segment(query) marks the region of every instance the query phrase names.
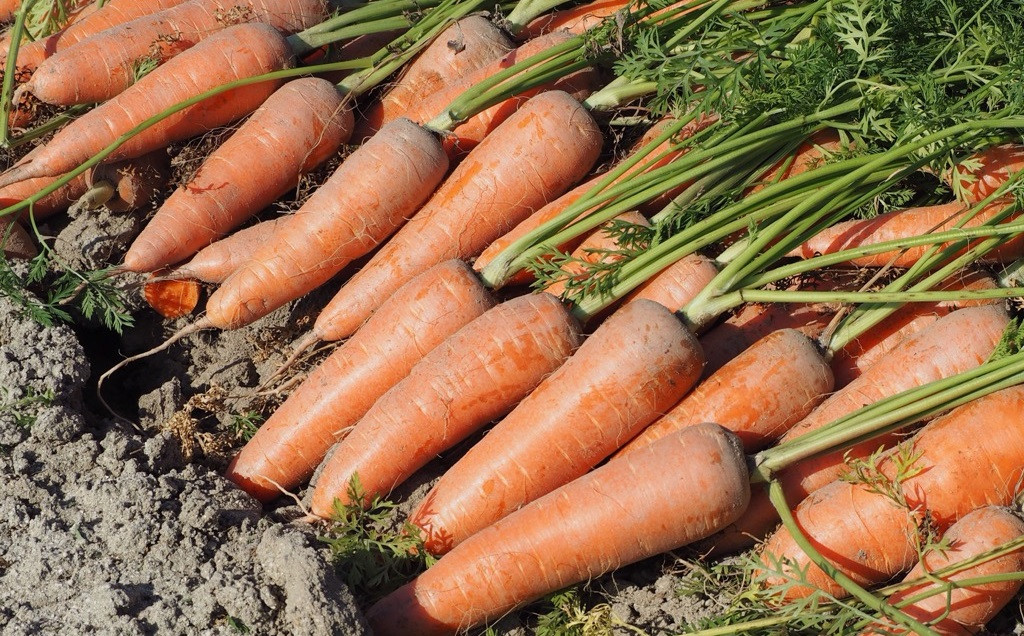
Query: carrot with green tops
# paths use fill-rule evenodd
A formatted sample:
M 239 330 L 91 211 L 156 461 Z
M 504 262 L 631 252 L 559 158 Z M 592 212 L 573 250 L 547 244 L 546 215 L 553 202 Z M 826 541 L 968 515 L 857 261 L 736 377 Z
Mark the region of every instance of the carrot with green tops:
M 122 135 L 164 110 L 198 94 L 230 82 L 286 68 L 293 63 L 292 53 L 286 41 L 274 28 L 264 24 L 254 23 L 235 26 L 218 32 L 164 64 L 117 97 L 98 106 L 64 127 L 29 160 L 20 162 L 0 177 L 0 187 L 30 178 L 63 174 L 72 170 L 117 140 Z M 231 122 L 255 110 L 281 83 L 276 80 L 267 80 L 230 89 L 181 110 L 128 139 L 107 157 L 108 161 L 136 157 L 171 143 Z
M 735 436 L 717 425 L 703 424 L 685 429 L 634 454 L 618 458 L 531 503 L 467 539 L 420 576 L 371 607 L 366 616 L 377 636 L 450 634 L 499 617 L 520 604 L 580 581 L 592 579 L 612 570 L 700 539 L 728 523 L 742 511 L 749 496 L 747 468 L 741 446 Z M 556 531 L 552 525 L 555 519 L 563 523 Z
M 280 489 L 292 489 L 310 477 L 331 446 L 345 435 L 383 394 L 407 375 L 418 361 L 452 334 L 493 306 L 495 302 L 466 264 L 451 259 L 418 276 L 396 291 L 359 331 L 326 359 L 260 428 L 229 465 L 226 476 L 256 498 L 266 502 L 280 494 Z
M 40 64 L 29 80 L 18 89 L 15 97 L 25 92 L 46 103 L 65 106 L 101 102 L 116 96 L 134 83 L 140 65 L 161 64 L 235 22 L 259 22 L 268 24 L 287 35 L 323 21 L 328 17 L 325 0 L 247 0 L 239 6 L 232 0 L 191 0 L 174 7 L 127 22 L 94 35 L 49 57 Z
M 552 12 L 536 18 L 515 34 L 518 40 L 530 40 L 555 31 L 562 31 L 577 35 L 601 25 L 604 20 L 629 6 L 629 0 L 595 0 L 591 2 L 567 9 Z
M 452 25 L 412 60 L 395 83 L 382 97 L 361 114 L 353 137 L 358 143 L 371 136 L 383 125 L 399 117 L 405 116 L 422 101 L 484 65 L 504 56 L 513 48 L 510 40 L 489 20 L 481 16 L 469 16 Z
M 405 119 L 399 119 L 390 123 L 343 162 L 339 168 L 294 215 L 288 217 L 269 242 L 258 249 L 244 265 L 227 279 L 208 301 L 206 319 L 210 326 L 231 329 L 248 324 L 321 285 L 353 260 L 368 253 L 395 231 L 430 197 L 448 167 L 447 158 L 433 134 Z M 376 297 L 382 303 L 391 294 L 382 290 Z M 405 281 L 395 281 L 387 290 L 394 291 Z
M 625 224 L 641 227 L 649 228 L 650 224 L 642 214 L 636 211 L 621 214 L 590 232 L 570 254 L 570 259 L 563 264 L 557 279 L 545 288 L 549 293 L 561 297 L 573 291 L 573 286 L 597 281 L 595 276 L 587 273 L 587 265 L 611 264 L 622 260 L 625 256 L 621 242 L 621 236 L 616 230 L 622 230 Z
M 353 117 L 340 92 L 326 80 L 301 77 L 282 86 L 230 137 L 207 157 L 194 177 L 171 195 L 133 243 L 124 258 L 124 269 L 136 272 L 149 272 L 179 262 L 233 229 L 296 185 L 301 174 L 311 170 L 335 153 L 351 134 Z
M 652 300 L 671 310 L 676 310 L 684 306 L 718 274 L 718 270 L 713 261 L 695 252 L 680 259 L 654 276 L 631 292 L 626 298 L 625 302 L 643 298 Z
M 967 203 L 974 203 L 984 200 L 992 194 L 1014 175 L 1024 169 L 1024 146 L 1017 144 L 1000 144 L 986 149 L 969 157 L 955 168 L 955 177 L 953 173 L 944 174 L 947 181 L 964 196 Z
M 870 484 L 834 481 L 795 507 L 796 521 L 813 546 L 860 585 L 880 582 L 912 566 L 918 555 L 912 544 L 916 528 L 913 514 L 926 515 L 935 527 L 943 530 L 974 509 L 987 505 L 1009 505 L 1020 491 L 1024 470 L 1024 431 L 1019 414 L 1024 406 L 1024 387 L 1014 386 L 974 400 L 935 420 L 879 462 L 878 473 L 892 482 L 901 471 L 904 475 L 892 485 L 898 497 L 909 509 L 897 504 L 894 499 Z M 769 568 L 806 569 L 807 586 L 793 586 L 786 589 L 789 598 L 806 595 L 814 586 L 839 596 L 845 591 L 807 559 L 786 528 L 779 528 L 764 545 L 760 558 Z M 776 583 L 781 575 L 772 574 L 766 583 Z M 909 471 L 898 467 L 908 463 L 906 458 L 912 458 Z
M 311 506 L 314 515 L 329 517 L 335 498 L 349 504 L 348 485 L 356 473 L 368 497 L 386 494 L 442 451 L 448 449 L 496 417 L 503 416 L 561 364 L 579 344 L 579 326 L 556 297 L 543 293 L 514 298 L 493 308 L 460 329 L 416 363 L 407 376 L 377 400 L 340 443 L 324 467 L 314 489 Z
M 1024 521 L 1008 509 L 997 506 L 985 506 L 970 512 L 950 527 L 943 537 L 949 548 L 928 551 L 920 562 L 904 578 L 905 583 L 920 579 L 930 573 L 934 579 L 907 587 L 888 597 L 887 602 L 898 606 L 904 612 L 941 634 L 977 633 L 1020 591 L 1022 581 L 1011 579 L 986 583 L 967 584 L 968 580 L 1024 572 L 1024 552 L 1019 548 L 990 560 L 986 560 L 948 575 L 939 573 L 945 568 L 957 566 L 1014 541 L 1019 545 L 1024 532 Z M 909 633 L 886 624 L 885 634 L 902 634 Z M 880 636 L 882 632 L 869 630 L 871 636 Z M 926 592 L 934 595 L 921 598 Z
M 331 340 L 343 338 L 353 333 L 392 292 L 405 281 L 444 259 L 472 257 L 532 212 L 557 197 L 589 171 L 601 150 L 602 136 L 592 117 L 570 96 L 559 91 L 550 91 L 536 96 L 492 134 L 463 161 L 428 202 L 339 292 L 324 309 L 315 323 L 312 337 Z
M 680 399 L 701 376 L 704 356 L 695 337 L 668 309 L 650 300 L 639 300 L 623 306 L 603 322 L 566 363 L 548 377 L 441 477 L 410 517 L 410 522 L 423 530 L 425 549 L 439 555 L 524 505 L 585 474 Z
M 895 210 L 870 219 L 845 221 L 829 227 L 791 252 L 791 256 L 806 258 L 821 254 L 831 254 L 842 250 L 871 245 L 881 242 L 952 229 L 971 208 L 959 201 L 940 205 Z M 850 259 L 849 263 L 858 266 L 880 267 L 890 264 L 896 267 L 910 267 L 932 246 L 918 246 L 898 253 L 888 252 Z M 1010 240 L 989 252 L 983 258 L 988 261 L 1009 262 L 1024 254 L 1024 238 L 1018 237 Z M 990 221 L 1005 210 L 1012 203 L 1007 199 L 1000 199 L 989 204 L 964 223 L 962 227 L 975 227 Z M 1009 222 L 1017 217 L 1018 213 L 1013 213 L 1002 222 Z

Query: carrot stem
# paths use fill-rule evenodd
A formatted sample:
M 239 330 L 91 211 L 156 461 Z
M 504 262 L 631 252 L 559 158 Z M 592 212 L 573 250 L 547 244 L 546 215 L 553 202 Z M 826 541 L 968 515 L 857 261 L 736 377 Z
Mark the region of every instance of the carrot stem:
M 24 0 L 16 16 L 15 21 L 11 28 L 12 35 L 5 66 L 3 84 L 0 93 L 0 119 L 0 147 L 10 148 L 9 122 L 12 104 L 12 98 L 13 86 L 17 69 L 17 55 L 25 28 L 25 21 L 36 0 Z

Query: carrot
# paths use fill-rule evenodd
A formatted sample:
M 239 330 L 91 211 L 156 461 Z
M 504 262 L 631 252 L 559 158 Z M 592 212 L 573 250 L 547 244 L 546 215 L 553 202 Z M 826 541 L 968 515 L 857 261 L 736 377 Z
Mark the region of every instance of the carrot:
M 751 186 L 745 191 L 746 196 L 758 192 L 773 183 L 794 177 L 814 169 L 822 164 L 826 158 L 840 151 L 842 146 L 838 132 L 832 128 L 827 128 L 816 132 L 802 142 L 792 154 L 776 162 L 762 173 L 755 184 Z
M 0 22 L 10 21 L 18 10 L 21 4 L 21 0 L 3 0 L 0 3 Z
M 229 138 L 206 159 L 195 176 L 171 195 L 132 245 L 124 258 L 124 268 L 129 271 L 146 272 L 179 262 L 228 232 L 268 205 L 297 184 L 301 173 L 308 172 L 334 154 L 351 133 L 353 118 L 339 91 L 325 79 L 301 78 L 283 85 Z
M 65 210 L 82 196 L 89 189 L 87 173 L 83 173 L 66 184 L 33 204 L 32 209 L 36 219 L 44 219 Z M 0 188 L 0 207 L 7 207 L 20 202 L 30 197 L 59 179 L 62 176 L 48 176 L 32 178 L 15 182 Z M 27 211 L 19 216 L 26 219 Z
M 353 333 L 388 295 L 405 281 L 438 262 L 455 257 L 469 259 L 532 212 L 558 196 L 587 172 L 596 160 L 601 148 L 601 134 L 594 120 L 574 99 L 561 91 L 549 91 L 534 98 L 490 136 L 464 160 L 427 203 L 341 290 L 324 309 L 314 325 L 314 332 L 320 339 L 340 339 Z
M 959 183 L 961 192 L 965 197 L 966 203 L 974 203 L 985 199 L 993 193 L 1016 173 L 1024 168 L 1024 146 L 1017 144 L 1003 144 L 993 146 L 973 155 L 955 168 L 956 172 L 955 181 Z M 952 172 L 945 175 L 946 181 L 956 186 Z
M 897 210 L 880 215 L 872 219 L 846 221 L 833 225 L 792 251 L 789 255 L 808 258 L 818 254 L 830 254 L 846 249 L 876 244 L 881 242 L 952 229 L 969 207 L 959 201 L 940 205 Z M 896 267 L 908 267 L 916 262 L 932 246 L 917 246 L 899 253 L 889 252 L 856 258 L 848 262 L 852 265 L 878 267 L 891 263 Z M 986 261 L 1009 262 L 1024 254 L 1024 238 L 1014 238 L 984 255 Z M 1004 211 L 1010 201 L 1003 199 L 990 204 L 963 225 L 965 227 L 976 227 Z M 1011 214 L 1003 223 L 1014 219 L 1019 215 Z
M 576 260 L 566 262 L 561 269 L 566 278 L 557 280 L 544 289 L 550 293 L 560 297 L 571 291 L 568 287 L 570 280 L 578 284 L 588 280 L 593 280 L 593 276 L 587 272 L 585 263 L 594 264 L 611 264 L 622 260 L 626 256 L 619 241 L 620 235 L 611 231 L 615 228 L 617 223 L 649 228 L 650 224 L 642 214 L 636 211 L 631 211 L 616 216 L 614 220 L 603 224 L 584 237 L 581 243 L 569 256 Z
M 207 317 L 213 326 L 229 329 L 247 324 L 319 286 L 353 260 L 368 253 L 385 239 L 421 206 L 444 176 L 448 163 L 437 139 L 429 132 L 404 118 L 392 122 L 346 159 L 330 179 L 313 194 L 300 210 L 286 220 L 268 243 L 263 246 L 211 296 L 207 305 Z M 395 280 L 378 298 L 382 302 L 417 270 L 402 281 Z
M 895 593 L 887 599 L 890 604 L 902 605 L 901 610 L 921 622 L 927 623 L 940 634 L 974 633 L 981 630 L 988 621 L 1017 594 L 1021 587 L 1021 581 L 1005 581 L 954 587 L 945 592 L 911 602 L 914 596 L 943 589 L 945 584 L 933 583 L 919 583 Z M 914 581 L 927 573 L 938 572 L 949 566 L 954 566 L 1018 539 L 1024 535 L 1024 522 L 1009 510 L 996 506 L 985 506 L 970 512 L 948 529 L 943 538 L 951 546 L 945 551 L 929 551 L 905 578 L 905 582 Z M 1024 571 L 1024 555 L 1019 549 L 948 575 L 938 575 L 941 580 L 952 584 L 967 579 Z M 885 626 L 886 634 L 904 633 L 889 626 Z M 882 633 L 870 631 L 871 635 L 878 636 Z
M 445 137 L 445 148 L 454 158 L 470 151 L 533 96 L 545 90 L 564 91 L 579 99 L 589 94 L 595 81 L 594 73 L 588 68 L 566 76 L 543 86 L 524 91 L 481 112 L 459 125 Z M 406 116 L 419 123 L 425 123 L 446 109 L 453 100 L 471 87 L 520 61 L 528 58 L 569 39 L 569 34 L 556 32 L 528 42 L 499 59 L 488 64 L 437 91 L 407 111 Z
M 817 406 L 833 388 L 833 376 L 826 360 L 807 336 L 794 329 L 784 329 L 771 332 L 709 377 L 668 413 L 651 425 L 621 450 L 620 454 L 633 452 L 681 428 L 707 421 L 716 423 L 736 433 L 748 451 L 758 450 L 770 444 Z
M 635 454 L 616 459 L 531 503 L 467 539 L 420 576 L 371 607 L 366 615 L 376 636 L 449 634 L 496 618 L 520 604 L 647 557 L 693 542 L 730 522 L 743 510 L 749 495 L 745 461 L 739 441 L 728 431 L 710 423 L 687 428 Z
M 429 98 L 433 93 L 486 64 L 507 54 L 512 47 L 511 41 L 492 23 L 482 16 L 469 16 L 454 24 L 441 34 L 410 63 L 396 82 L 380 100 L 375 102 L 362 114 L 353 137 L 360 142 L 371 136 L 384 124 L 404 115 L 420 101 Z
M 377 400 L 334 451 L 316 483 L 311 506 L 312 513 L 325 518 L 331 514 L 335 498 L 349 504 L 347 485 L 356 473 L 368 497 L 386 494 L 439 453 L 454 445 L 491 420 L 506 413 L 564 361 L 579 343 L 578 325 L 562 304 L 548 293 L 519 297 L 502 303 L 460 329 L 416 363 L 408 375 Z
M 22 45 L 19 49 L 17 63 L 19 68 L 35 70 L 41 62 L 55 53 L 65 49 L 93 35 L 125 22 L 179 5 L 188 0 L 108 0 L 103 6 L 82 16 L 62 30 L 50 36 Z
M 683 307 L 718 274 L 718 269 L 710 259 L 694 252 L 680 259 L 651 278 L 628 295 L 625 302 L 643 298 L 655 301 L 671 310 L 677 310 Z
M 160 64 L 233 23 L 244 22 L 264 22 L 285 33 L 291 33 L 323 21 L 328 16 L 324 0 L 247 0 L 241 4 L 228 0 L 192 0 L 171 8 L 138 18 L 97 34 L 49 57 L 40 64 L 29 80 L 18 91 L 30 93 L 43 102 L 65 106 L 106 101 L 133 85 L 139 64 Z
M 883 358 L 863 372 L 859 377 L 827 399 L 783 436 L 783 442 L 812 431 L 863 406 L 908 389 L 971 369 L 982 363 L 992 353 L 1009 320 L 1003 306 L 988 305 L 961 309 L 941 318 L 928 327 L 904 339 Z M 810 494 L 838 477 L 844 470 L 844 457 L 865 457 L 883 445 L 891 445 L 896 439 L 890 435 L 884 438 L 867 441 L 840 452 L 834 452 L 805 460 L 782 471 L 779 476 L 789 503 L 794 506 Z M 779 519 L 762 488 L 753 492 L 750 505 L 740 520 L 725 532 L 729 536 L 725 541 L 734 547 L 767 536 Z
M 912 473 L 893 485 L 897 493 L 916 516 L 928 515 L 930 522 L 941 531 L 971 511 L 983 505 L 1009 505 L 1020 491 L 1024 470 L 1024 431 L 1019 414 L 1024 406 L 1024 387 L 1014 386 L 974 400 L 933 421 L 905 444 L 899 455 L 914 458 Z M 849 576 L 862 585 L 880 582 L 913 565 L 917 554 L 912 544 L 915 528 L 914 516 L 879 489 L 866 484 L 836 481 L 821 489 L 795 508 L 796 520 L 813 545 Z M 771 568 L 787 560 L 787 568 L 807 568 L 807 584 L 841 596 L 844 591 L 808 560 L 786 529 L 781 527 L 765 544 L 760 559 Z M 879 463 L 878 471 L 891 481 L 899 472 L 892 452 Z M 790 598 L 811 592 L 808 586 L 788 587 Z M 779 579 L 773 575 L 767 582 L 772 585 Z
M 57 175 L 70 171 L 152 116 L 188 98 L 229 82 L 281 69 L 292 65 L 292 55 L 285 39 L 269 25 L 254 23 L 236 26 L 217 32 L 148 75 L 116 98 L 102 104 L 65 126 L 29 160 L 20 162 L 0 177 L 0 187 L 29 178 Z M 108 161 L 137 157 L 168 144 L 231 122 L 255 110 L 279 85 L 279 81 L 264 81 L 243 86 L 223 92 L 171 115 L 127 140 L 107 157 Z
M 628 0 L 596 0 L 592 2 L 567 9 L 553 12 L 541 16 L 529 22 L 516 36 L 519 40 L 530 40 L 554 31 L 562 31 L 577 35 L 596 27 L 600 25 L 604 19 L 613 15 L 617 12 L 625 9 L 629 4 Z
M 9 217 L 0 217 L 0 244 L 5 257 L 20 259 L 30 259 L 38 255 L 38 250 L 28 234 L 18 221 Z
M 165 318 L 175 319 L 188 314 L 194 309 L 198 302 L 199 296 L 199 286 L 195 281 L 187 280 L 165 280 L 161 281 L 148 282 L 143 289 L 144 296 L 148 304 Z
M 358 422 L 378 398 L 407 375 L 417 361 L 455 332 L 493 306 L 495 302 L 467 265 L 456 259 L 435 266 L 402 286 L 357 333 L 323 362 L 263 425 L 229 465 L 226 476 L 256 498 L 266 502 L 280 494 L 279 489 L 291 489 L 310 477 L 330 447 Z
M 209 283 L 221 283 L 237 270 L 259 249 L 266 244 L 278 229 L 287 221 L 287 217 L 278 217 L 237 231 L 205 247 L 194 255 L 187 263 L 175 268 L 163 276 L 173 279 L 193 279 Z
M 16 68 L 22 73 L 29 73 L 46 57 L 45 49 L 36 43 L 54 38 L 54 42 L 74 24 L 88 17 L 98 10 L 97 3 L 90 0 L 77 0 L 67 4 L 64 8 L 66 19 L 65 23 L 58 29 L 46 37 L 31 41 L 25 37 L 27 29 L 23 33 L 19 48 Z M 8 28 L 0 38 L 0 67 L 5 67 L 13 33 L 13 28 Z
M 640 300 L 623 306 L 600 325 L 571 358 L 543 382 L 442 476 L 409 519 L 424 531 L 424 546 L 434 554 L 444 553 L 476 533 L 524 505 L 585 474 L 681 398 L 700 377 L 704 358 L 696 338 L 669 310 L 652 301 Z

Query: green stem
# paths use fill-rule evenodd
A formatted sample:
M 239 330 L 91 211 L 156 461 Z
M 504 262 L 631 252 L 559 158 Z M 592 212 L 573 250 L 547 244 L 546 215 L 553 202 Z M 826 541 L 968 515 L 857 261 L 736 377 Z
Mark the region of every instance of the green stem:
M 17 60 L 20 44 L 25 28 L 25 21 L 36 0 L 23 0 L 10 31 L 11 37 L 4 73 L 3 85 L 0 91 L 0 120 L 0 147 L 11 148 L 9 123 L 12 106 L 12 98 L 14 81 L 17 70 Z

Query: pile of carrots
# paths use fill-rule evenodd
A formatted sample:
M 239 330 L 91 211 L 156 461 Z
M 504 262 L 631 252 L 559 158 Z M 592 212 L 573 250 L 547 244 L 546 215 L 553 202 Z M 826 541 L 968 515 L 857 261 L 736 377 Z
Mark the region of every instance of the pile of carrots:
M 868 610 L 854 628 L 865 633 L 951 634 L 977 631 L 1017 592 L 1024 577 L 1024 523 L 1009 511 L 1024 484 L 1023 365 L 1018 322 L 1004 299 L 1022 296 L 1014 275 L 1024 254 L 1021 32 L 1007 26 L 1020 4 L 945 12 L 946 3 L 885 3 L 872 0 L 597 2 L 566 7 L 535 0 L 495 6 L 476 0 L 234 0 L 117 0 L 61 8 L 67 24 L 43 39 L 23 38 L 32 1 L 10 10 L 0 140 L 15 149 L 35 145 L 0 176 L 0 227 L 8 257 L 33 257 L 37 222 L 72 203 L 137 208 L 169 188 L 138 179 L 164 148 L 219 127 L 238 126 L 187 181 L 169 193 L 110 275 L 153 274 L 145 296 L 166 317 L 191 314 L 202 282 L 213 288 L 203 312 L 157 349 L 203 329 L 241 329 L 339 276 L 346 282 L 264 385 L 290 394 L 231 462 L 225 476 L 264 503 L 304 486 L 323 463 L 312 491 L 311 519 L 388 494 L 437 456 L 491 426 L 442 476 L 408 517 L 438 563 L 368 609 L 376 634 L 445 634 L 486 623 L 545 594 L 684 545 L 718 555 L 758 546 L 759 585 L 781 590 L 779 602 L 810 594 L 851 595 Z M 335 172 L 292 214 L 263 221 L 261 212 L 345 148 L 347 154 Z M 320 341 L 344 341 L 306 376 L 294 376 L 294 362 Z M 116 372 L 149 351 L 105 371 L 99 385 L 116 381 Z M 72 112 L 42 120 L 40 103 Z M 908 571 L 906 585 L 868 591 Z M 638 141 L 614 145 L 620 126 Z M 351 502 L 356 476 L 366 499 Z

